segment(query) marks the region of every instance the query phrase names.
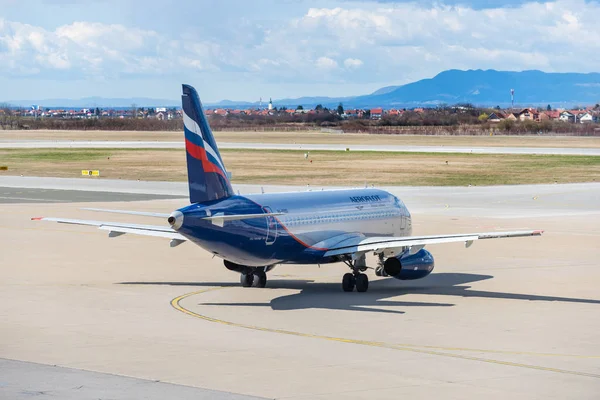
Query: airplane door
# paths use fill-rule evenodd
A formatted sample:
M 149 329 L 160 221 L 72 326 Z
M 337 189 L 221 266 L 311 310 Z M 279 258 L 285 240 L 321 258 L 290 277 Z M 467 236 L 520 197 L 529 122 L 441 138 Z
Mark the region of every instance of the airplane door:
M 265 243 L 267 245 L 272 245 L 276 241 L 277 235 L 277 219 L 273 216 L 267 216 L 267 229 Z M 266 206 L 262 209 L 267 213 L 271 213 L 273 212 L 271 208 Z

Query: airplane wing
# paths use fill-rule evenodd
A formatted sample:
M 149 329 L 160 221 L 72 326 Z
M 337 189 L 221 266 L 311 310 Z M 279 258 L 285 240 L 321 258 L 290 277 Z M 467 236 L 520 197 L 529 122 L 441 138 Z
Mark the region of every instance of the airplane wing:
M 406 248 L 410 248 L 410 253 L 414 254 L 420 250 L 426 245 L 432 244 L 456 242 L 465 242 L 466 247 L 469 247 L 477 240 L 516 237 L 539 236 L 544 232 L 540 230 L 532 230 L 530 231 L 515 231 L 460 234 L 420 236 L 394 237 L 371 237 L 367 238 L 355 237 L 340 242 L 326 252 L 324 256 L 336 256 L 370 252 L 380 253 L 384 252 L 390 254 L 399 253 Z
M 146 225 L 112 222 L 60 218 L 42 217 L 36 217 L 31 220 L 38 220 L 56 222 L 60 223 L 82 225 L 91 226 L 95 226 L 102 230 L 109 231 L 109 237 L 116 237 L 128 233 L 146 236 L 163 237 L 171 240 L 170 246 L 174 247 L 188 240 L 188 239 L 169 227 L 162 226 Z

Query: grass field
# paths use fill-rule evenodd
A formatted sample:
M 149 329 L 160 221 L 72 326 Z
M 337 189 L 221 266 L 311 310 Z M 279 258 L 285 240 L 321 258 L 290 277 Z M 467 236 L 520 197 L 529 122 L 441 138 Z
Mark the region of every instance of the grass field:
M 215 132 L 217 142 L 252 143 L 272 143 L 331 144 L 354 145 L 359 144 L 386 145 L 474 146 L 515 147 L 551 147 L 600 148 L 600 137 L 542 136 L 537 135 L 527 136 L 444 136 L 410 135 L 335 134 L 316 132 L 249 132 Z M 0 140 L 100 140 L 135 141 L 183 141 L 183 132 L 86 131 L 0 131 Z
M 233 175 L 234 183 L 283 184 L 296 185 L 340 185 L 347 186 L 368 184 L 381 185 L 407 185 L 442 186 L 519 184 L 585 182 L 600 181 L 600 157 L 547 155 L 498 155 L 460 154 L 314 151 L 310 153 L 310 159 L 305 159 L 302 151 L 224 150 L 222 154 L 226 166 Z M 58 177 L 81 177 L 81 170 L 98 169 L 102 178 L 159 181 L 183 181 L 187 179 L 184 150 L 160 149 L 64 149 L 49 150 L 40 149 L 0 150 L 0 166 L 8 166 L 8 171 L 0 171 L 0 175 L 49 176 Z

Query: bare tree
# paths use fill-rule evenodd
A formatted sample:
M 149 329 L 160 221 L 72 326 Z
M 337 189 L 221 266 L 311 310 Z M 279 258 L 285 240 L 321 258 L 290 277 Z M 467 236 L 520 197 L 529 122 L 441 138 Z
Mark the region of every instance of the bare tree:
M 9 105 L 4 103 L 5 104 L 0 104 L 0 127 L 4 130 L 11 129 L 15 129 L 19 124 L 19 118 L 16 114 L 14 110 Z

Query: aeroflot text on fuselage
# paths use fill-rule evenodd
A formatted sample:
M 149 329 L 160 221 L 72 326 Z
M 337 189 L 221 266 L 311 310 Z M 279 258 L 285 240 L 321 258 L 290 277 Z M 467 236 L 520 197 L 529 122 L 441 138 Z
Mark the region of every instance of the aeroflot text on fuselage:
M 381 198 L 377 195 L 371 195 L 369 196 L 356 196 L 350 197 L 350 200 L 353 202 L 370 202 L 381 201 Z

